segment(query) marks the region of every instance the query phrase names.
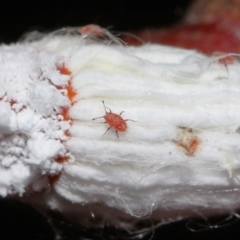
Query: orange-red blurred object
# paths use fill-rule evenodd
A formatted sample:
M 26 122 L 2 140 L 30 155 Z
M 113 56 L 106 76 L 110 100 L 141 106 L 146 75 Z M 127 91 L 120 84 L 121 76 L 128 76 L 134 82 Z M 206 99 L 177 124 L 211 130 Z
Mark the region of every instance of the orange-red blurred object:
M 216 51 L 223 52 L 240 52 L 240 0 L 198 0 L 190 7 L 184 21 L 178 25 L 168 29 L 159 29 L 145 30 L 134 34 L 145 42 L 158 43 L 192 49 L 196 49 L 202 52 L 209 54 Z M 137 45 L 143 44 L 138 39 L 130 36 L 126 36 L 122 39 L 130 44 Z

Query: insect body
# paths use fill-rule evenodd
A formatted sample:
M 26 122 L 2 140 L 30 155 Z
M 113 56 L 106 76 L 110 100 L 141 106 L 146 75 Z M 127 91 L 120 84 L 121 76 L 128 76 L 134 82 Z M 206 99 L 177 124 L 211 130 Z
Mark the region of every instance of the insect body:
M 112 112 L 110 108 L 106 107 L 104 101 L 102 101 L 103 105 L 104 105 L 105 113 L 106 113 L 105 116 L 100 117 L 91 119 L 94 120 L 100 118 L 104 118 L 106 122 L 109 126 L 109 127 L 106 131 L 103 136 L 107 133 L 108 130 L 112 128 L 116 130 L 116 134 L 119 139 L 118 133 L 119 131 L 122 132 L 126 131 L 127 127 L 126 121 L 127 121 L 131 120 L 129 119 L 124 120 L 121 116 L 121 115 L 123 112 L 123 110 L 120 114 L 112 113 Z M 107 109 L 109 109 L 109 112 L 107 112 Z
M 94 24 L 90 24 L 85 26 L 77 28 L 78 35 L 79 34 L 84 38 L 90 39 L 98 41 L 99 40 L 108 44 L 112 44 L 113 43 L 117 44 L 122 45 L 123 42 L 119 39 L 116 37 L 106 29 Z
M 88 35 L 93 36 L 100 37 L 104 35 L 106 31 L 107 30 L 105 30 L 99 26 L 94 24 L 90 24 L 79 28 L 78 31 L 80 34 L 88 36 Z

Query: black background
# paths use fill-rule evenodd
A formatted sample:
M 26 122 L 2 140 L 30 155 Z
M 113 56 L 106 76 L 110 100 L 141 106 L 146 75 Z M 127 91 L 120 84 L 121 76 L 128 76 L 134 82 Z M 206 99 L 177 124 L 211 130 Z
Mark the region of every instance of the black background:
M 60 0 L 51 2 L 37 1 L 32 1 L 32 4 L 27 4 L 22 1 L 4 1 L 0 7 L 0 42 L 5 43 L 13 42 L 18 40 L 20 36 L 26 32 L 37 29 L 43 31 L 48 31 L 67 26 L 81 26 L 87 24 L 94 23 L 106 27 L 110 27 L 114 30 L 123 31 L 139 30 L 145 28 L 169 26 L 181 20 L 191 0 L 169 0 L 143 1 L 125 0 L 119 1 L 115 0 L 87 1 L 64 1 Z M 41 239 L 50 240 L 54 239 L 55 234 L 52 227 L 49 224 L 50 218 L 57 231 L 62 235 L 63 239 L 123 239 L 127 239 L 125 233 L 115 229 L 106 227 L 102 229 L 88 230 L 82 229 L 69 223 L 60 216 L 52 214 L 53 217 L 45 218 L 34 209 L 26 205 L 8 200 L 0 199 L 0 239 L 32 239 L 36 240 Z M 227 239 L 240 239 L 240 221 L 221 227 L 216 229 L 211 228 L 198 232 L 191 232 L 186 226 L 190 221 L 184 221 L 166 225 L 156 230 L 153 236 L 149 235 L 143 239 L 161 240 L 170 239 Z M 219 222 L 223 219 L 212 219 L 211 222 Z
M 189 0 L 150 0 L 146 1 L 136 0 L 75 0 L 64 1 L 60 0 L 50 1 L 32 1 L 32 4 L 23 4 L 24 1 L 19 1 L 19 5 L 15 5 L 15 1 L 10 0 L 0 5 L 0 40 L 3 42 L 15 41 L 24 33 L 33 30 L 38 29 L 43 31 L 56 29 L 66 26 L 80 26 L 93 23 L 106 27 L 112 27 L 113 30 L 126 31 L 150 27 L 156 27 L 169 25 L 179 20 L 183 16 L 184 12 L 191 1 Z

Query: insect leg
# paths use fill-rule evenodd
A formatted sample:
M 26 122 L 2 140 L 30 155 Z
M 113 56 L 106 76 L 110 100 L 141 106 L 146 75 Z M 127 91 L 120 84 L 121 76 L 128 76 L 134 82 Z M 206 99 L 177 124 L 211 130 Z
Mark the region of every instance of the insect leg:
M 92 120 L 95 120 L 100 118 L 104 118 L 104 116 L 100 116 L 102 117 L 93 118 Z
M 108 131 L 111 127 L 109 127 L 105 132 L 103 135 L 104 136 Z
M 137 122 L 135 120 L 129 119 L 124 119 L 124 121 L 128 121 Z

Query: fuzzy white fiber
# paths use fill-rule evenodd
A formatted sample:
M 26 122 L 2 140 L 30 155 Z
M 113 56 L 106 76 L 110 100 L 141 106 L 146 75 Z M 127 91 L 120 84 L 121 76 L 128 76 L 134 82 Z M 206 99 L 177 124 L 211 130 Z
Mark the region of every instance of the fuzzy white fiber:
M 149 44 L 138 47 L 131 47 L 118 44 L 108 44 L 78 35 L 49 35 L 36 41 L 0 47 L 0 131 L 1 135 L 0 148 L 0 195 L 6 197 L 20 194 L 27 201 L 37 202 L 47 207 L 61 212 L 82 224 L 89 226 L 96 223 L 108 223 L 129 228 L 144 218 L 156 221 L 168 221 L 201 215 L 207 216 L 222 213 L 233 214 L 240 206 L 240 136 L 239 132 L 240 122 L 240 65 L 236 56 L 235 61 L 227 64 L 220 61 L 226 56 L 211 57 L 189 50 Z M 128 126 L 126 130 L 117 134 L 113 127 L 103 136 L 109 125 L 100 119 L 91 120 L 105 115 L 102 99 L 113 113 L 119 114 L 123 111 L 122 118 L 133 120 L 126 122 Z M 54 86 L 65 86 L 69 80 L 77 94 L 71 107 L 65 92 Z M 72 121 L 64 121 L 60 115 L 62 107 L 69 107 L 69 115 Z M 70 78 L 60 74 L 57 67 L 63 63 L 71 73 Z M 61 174 L 59 178 L 51 185 L 47 182 L 47 175 Z M 60 164 L 53 160 L 59 155 L 69 157 L 69 161 Z M 63 135 L 67 129 L 71 136 Z M 10 104 L 10 98 L 16 104 Z

